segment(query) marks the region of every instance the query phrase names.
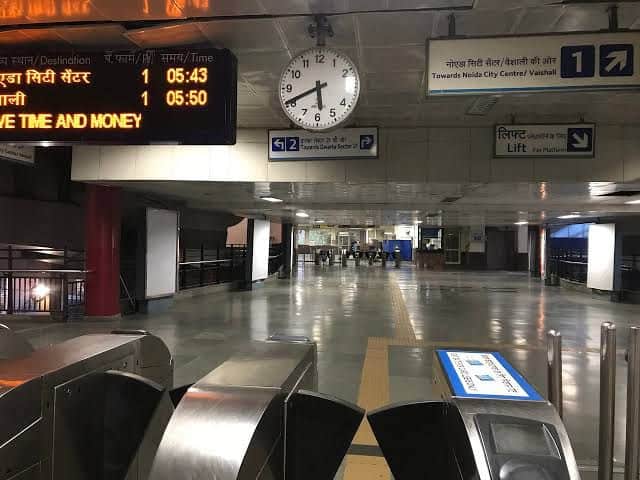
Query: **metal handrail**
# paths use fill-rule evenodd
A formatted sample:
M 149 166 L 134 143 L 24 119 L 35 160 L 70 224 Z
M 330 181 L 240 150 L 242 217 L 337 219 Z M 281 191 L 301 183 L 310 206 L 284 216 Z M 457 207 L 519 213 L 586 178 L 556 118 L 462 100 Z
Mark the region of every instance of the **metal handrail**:
M 94 272 L 91 270 L 52 270 L 30 269 L 0 269 L 0 273 L 81 273 L 85 274 Z
M 184 262 L 180 262 L 179 264 L 180 266 L 189 265 L 195 265 L 214 264 L 231 263 L 233 259 L 223 259 L 219 260 L 210 260 L 202 261 Z

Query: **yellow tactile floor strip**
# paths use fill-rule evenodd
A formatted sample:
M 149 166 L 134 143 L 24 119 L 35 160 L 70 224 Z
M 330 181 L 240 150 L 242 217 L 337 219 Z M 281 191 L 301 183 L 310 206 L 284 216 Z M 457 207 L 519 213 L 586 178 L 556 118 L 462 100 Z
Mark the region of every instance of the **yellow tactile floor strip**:
M 416 334 L 407 309 L 402 292 L 397 282 L 394 277 L 391 277 L 390 287 L 391 289 L 391 300 L 394 316 L 394 338 L 399 339 L 405 339 L 409 341 L 412 341 L 416 339 Z

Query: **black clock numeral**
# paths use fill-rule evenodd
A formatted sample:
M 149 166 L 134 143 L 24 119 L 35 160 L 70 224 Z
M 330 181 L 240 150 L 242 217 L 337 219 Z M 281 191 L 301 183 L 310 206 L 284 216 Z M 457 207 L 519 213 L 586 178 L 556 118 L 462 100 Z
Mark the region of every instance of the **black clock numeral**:
M 290 93 L 292 92 L 293 88 L 292 84 L 287 84 L 286 87 L 285 86 L 287 92 Z
M 299 70 L 292 70 L 291 73 L 291 77 L 294 79 L 300 79 L 301 77 L 301 71 Z
M 316 63 L 320 64 L 324 64 L 325 62 L 325 55 L 323 54 L 316 54 L 315 59 L 316 57 Z
M 315 116 L 315 121 L 318 122 L 321 120 L 321 116 L 320 113 L 316 113 Z
M 334 57 L 333 62 L 333 67 L 335 68 L 337 65 L 337 61 Z
M 350 76 L 349 73 L 349 69 L 343 69 L 343 78 L 346 78 Z
M 303 117 L 304 116 L 308 113 L 308 109 L 304 108 L 302 110 Z
M 303 62 L 303 68 L 309 68 L 310 64 L 309 60 L 307 59 L 303 59 L 302 64 Z
M 330 111 L 330 116 L 331 118 L 335 118 L 336 116 L 336 112 L 335 108 L 331 108 Z
M 341 106 L 346 106 L 346 99 L 343 98 L 341 102 L 340 103 Z

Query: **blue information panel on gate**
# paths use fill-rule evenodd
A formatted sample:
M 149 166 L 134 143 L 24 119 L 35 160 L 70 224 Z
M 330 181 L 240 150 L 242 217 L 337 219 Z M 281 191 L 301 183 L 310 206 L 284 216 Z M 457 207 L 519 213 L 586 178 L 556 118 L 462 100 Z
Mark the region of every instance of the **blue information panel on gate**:
M 455 350 L 437 350 L 437 354 L 444 373 L 446 375 L 454 397 L 528 401 L 545 401 L 542 397 L 512 365 L 504 359 L 500 353 L 494 352 L 463 351 Z

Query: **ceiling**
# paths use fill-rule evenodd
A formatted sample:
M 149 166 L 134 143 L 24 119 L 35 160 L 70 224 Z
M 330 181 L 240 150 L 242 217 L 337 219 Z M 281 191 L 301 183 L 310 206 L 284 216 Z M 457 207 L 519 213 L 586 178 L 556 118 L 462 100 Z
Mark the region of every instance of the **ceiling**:
M 425 40 L 448 35 L 449 15 L 456 14 L 457 34 L 466 36 L 511 35 L 599 30 L 608 28 L 608 2 L 563 3 L 555 0 L 371 0 L 0 0 L 0 48 L 103 49 L 154 48 L 186 45 L 210 45 L 230 48 L 239 57 L 239 76 L 238 118 L 240 127 L 287 127 L 276 93 L 279 74 L 293 54 L 315 45 L 306 32 L 313 13 L 327 13 L 336 35 L 327 43 L 348 53 L 361 68 L 364 89 L 362 100 L 353 119 L 354 124 L 404 127 L 411 126 L 491 125 L 512 118 L 523 122 L 574 121 L 580 118 L 601 123 L 640 123 L 640 93 L 573 93 L 503 96 L 488 116 L 471 118 L 464 113 L 475 98 L 467 97 L 426 99 L 422 82 L 426 64 Z M 619 28 L 640 28 L 640 2 L 619 2 Z
M 539 0 L 0 0 L 0 49 L 95 50 L 175 47 L 190 45 L 225 47 L 235 52 L 239 62 L 238 127 L 275 128 L 288 126 L 275 93 L 281 71 L 293 55 L 314 45 L 307 32 L 313 13 L 327 14 L 335 34 L 327 44 L 348 53 L 361 69 L 363 96 L 352 122 L 357 125 L 399 127 L 436 126 L 488 126 L 501 121 L 538 122 L 588 121 L 619 124 L 640 123 L 640 92 L 566 93 L 503 96 L 487 116 L 473 117 L 465 114 L 474 97 L 425 97 L 423 82 L 426 64 L 426 40 L 448 35 L 450 15 L 455 15 L 458 36 L 515 35 L 605 30 L 608 26 L 608 6 L 617 2 Z M 354 225 L 392 225 L 419 221 L 449 225 L 508 225 L 520 220 L 541 223 L 576 211 L 587 217 L 640 213 L 640 206 L 627 206 L 621 198 L 594 198 L 589 184 L 363 184 L 136 182 L 123 184 L 129 189 L 175 199 L 193 208 L 224 210 L 247 216 L 265 215 L 276 218 L 295 219 L 295 212 L 305 210 L 311 217 L 303 222 L 322 220 L 329 224 Z M 640 1 L 619 2 L 619 27 L 625 29 L 640 29 Z M 268 204 L 259 197 L 270 195 L 286 200 L 281 204 Z
M 445 226 L 464 225 L 511 225 L 521 220 L 536 224 L 558 221 L 557 217 L 576 212 L 587 218 L 640 214 L 640 205 L 626 205 L 627 197 L 607 197 L 597 196 L 620 187 L 613 183 L 569 184 L 556 183 L 434 184 L 379 183 L 360 184 L 333 183 L 234 183 L 192 182 L 111 182 L 131 190 L 172 198 L 192 208 L 228 210 L 240 216 L 257 217 L 261 216 L 303 223 L 321 220 L 330 225 L 388 225 L 409 224 L 418 221 Z M 268 196 L 282 199 L 283 203 L 271 204 L 261 198 Z M 296 218 L 296 213 L 301 211 L 308 213 L 308 219 Z M 640 190 L 640 185 L 627 185 L 623 188 Z

